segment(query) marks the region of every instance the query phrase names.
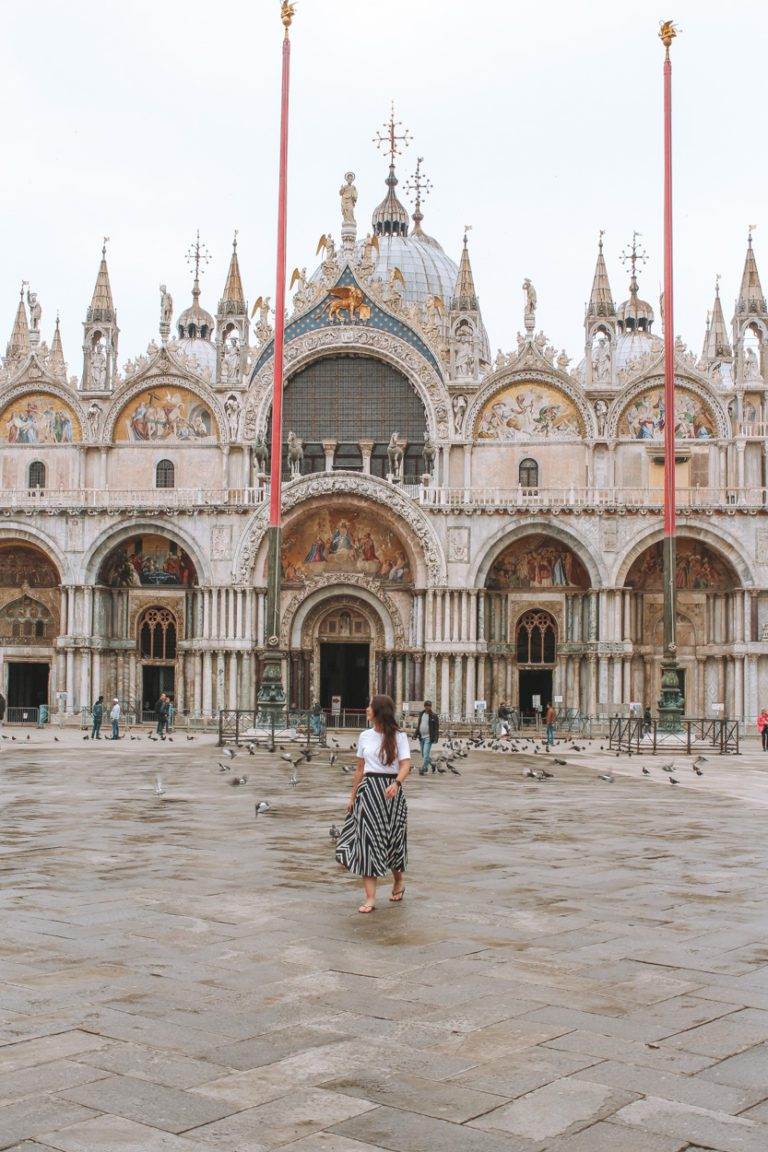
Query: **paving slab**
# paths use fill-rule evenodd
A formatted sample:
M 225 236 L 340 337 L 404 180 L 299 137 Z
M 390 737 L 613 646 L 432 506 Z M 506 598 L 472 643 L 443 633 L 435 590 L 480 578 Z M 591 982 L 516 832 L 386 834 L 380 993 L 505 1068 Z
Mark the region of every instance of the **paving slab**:
M 73 1124 L 57 1132 L 47 1133 L 41 1137 L 46 1149 L 52 1148 L 62 1152 L 201 1152 L 201 1145 L 184 1138 L 120 1117 L 101 1116 L 85 1122 Z
M 472 1127 L 505 1132 L 534 1141 L 542 1141 L 556 1137 L 577 1126 L 602 1118 L 616 1111 L 633 1098 L 629 1093 L 617 1091 L 608 1086 L 564 1078 L 546 1085 L 472 1121 Z
M 344 1120 L 375 1108 L 373 1103 L 332 1092 L 310 1089 L 296 1091 L 280 1098 L 253 1108 L 240 1111 L 223 1120 L 188 1131 L 187 1135 L 213 1144 L 217 1147 L 239 1149 L 243 1140 L 254 1140 L 267 1148 L 282 1145 L 333 1126 Z
M 42 1099 L 28 1099 L 5 1105 L 0 1110 L 0 1149 L 4 1149 L 28 1138 L 49 1131 L 54 1131 L 81 1120 L 87 1119 L 95 1115 L 94 1111 L 71 1102 L 61 1101 L 55 1098 Z
M 126 1076 L 110 1076 L 94 1082 L 65 1090 L 61 1095 L 68 1100 L 111 1114 L 144 1123 L 169 1132 L 177 1133 L 219 1119 L 235 1110 L 228 1103 L 178 1089 Z
M 521 1140 L 499 1132 L 485 1132 L 462 1125 L 405 1111 L 381 1107 L 334 1126 L 331 1132 L 394 1152 L 537 1152 L 537 1146 L 529 1140 Z
M 722 1152 L 764 1152 L 768 1145 L 768 1125 L 701 1108 L 652 1097 L 648 1097 L 633 1103 L 616 1113 L 615 1120 L 619 1123 L 664 1135 L 674 1136 L 692 1142 L 698 1142 Z

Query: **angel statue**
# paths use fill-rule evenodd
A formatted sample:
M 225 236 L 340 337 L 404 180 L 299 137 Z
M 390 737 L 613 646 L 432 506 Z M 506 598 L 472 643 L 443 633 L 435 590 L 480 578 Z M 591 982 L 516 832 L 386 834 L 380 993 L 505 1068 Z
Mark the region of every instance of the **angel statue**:
M 354 211 L 358 195 L 357 190 L 354 184 L 355 173 L 349 170 L 345 175 L 345 182 L 340 189 L 339 193 L 341 201 L 342 217 L 343 225 L 356 226 Z
M 535 327 L 535 315 L 537 303 L 537 295 L 534 287 L 530 279 L 526 278 L 523 282 L 522 287 L 525 293 L 526 299 L 524 314 L 524 322 L 526 331 L 533 332 Z

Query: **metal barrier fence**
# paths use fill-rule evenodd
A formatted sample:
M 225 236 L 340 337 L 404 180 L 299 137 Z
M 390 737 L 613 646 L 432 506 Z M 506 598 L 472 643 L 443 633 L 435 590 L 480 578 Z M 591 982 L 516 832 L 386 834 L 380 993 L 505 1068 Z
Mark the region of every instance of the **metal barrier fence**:
M 613 751 L 636 753 L 674 752 L 688 754 L 705 748 L 720 755 L 740 755 L 739 721 L 727 719 L 683 719 L 679 733 L 671 733 L 663 728 L 657 719 L 647 723 L 640 717 L 615 717 L 610 719 L 609 736 L 609 746 Z
M 309 748 L 312 742 L 324 744 L 326 729 L 324 716 L 310 711 L 286 708 L 278 713 L 239 709 L 227 709 L 219 711 L 218 728 L 218 743 L 220 747 L 228 743 L 247 743 L 248 739 L 266 740 L 269 748 L 274 750 L 277 739 L 290 739 Z
M 15 724 L 34 724 L 40 726 L 45 723 L 48 717 L 48 710 L 47 706 L 36 707 L 26 706 L 9 706 L 4 717 L 6 723 Z
M 343 709 L 338 713 L 333 713 L 329 711 L 324 711 L 325 726 L 329 729 L 350 728 L 362 729 L 367 727 L 367 717 L 365 709 Z

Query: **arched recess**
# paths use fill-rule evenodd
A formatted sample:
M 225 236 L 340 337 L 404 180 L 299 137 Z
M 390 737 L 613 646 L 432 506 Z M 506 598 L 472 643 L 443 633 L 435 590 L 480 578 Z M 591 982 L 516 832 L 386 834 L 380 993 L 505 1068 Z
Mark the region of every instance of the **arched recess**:
M 201 552 L 196 542 L 176 528 L 171 528 L 163 521 L 159 522 L 137 517 L 124 522 L 120 526 L 107 528 L 99 535 L 83 558 L 79 575 L 79 582 L 88 585 L 96 585 L 103 561 L 117 546 L 128 541 L 132 537 L 145 535 L 152 536 L 159 536 L 175 544 L 187 553 L 194 566 L 198 585 L 208 586 L 212 584 L 212 576 L 207 556 Z
M 511 544 L 528 536 L 544 536 L 564 545 L 573 552 L 585 571 L 590 588 L 600 588 L 606 583 L 605 574 L 598 561 L 586 545 L 583 537 L 578 537 L 570 531 L 548 520 L 534 519 L 511 529 L 507 526 L 501 527 L 487 543 L 475 560 L 468 576 L 468 586 L 473 587 L 485 587 L 493 564 Z
M 165 374 L 156 376 L 143 376 L 121 390 L 114 398 L 105 415 L 102 434 L 104 442 L 167 444 L 211 444 L 229 442 L 228 424 L 218 397 L 195 380 L 185 376 Z M 143 423 L 148 434 L 125 432 L 124 437 L 120 429 L 131 424 L 137 429 Z M 141 413 L 141 407 L 145 404 L 157 409 L 157 416 Z
M 57 571 L 60 585 L 72 583 L 74 578 L 71 569 L 70 562 L 71 556 L 67 556 L 61 552 L 56 542 L 38 529 L 26 524 L 22 525 L 12 521 L 7 521 L 3 519 L 0 523 L 0 548 L 8 544 L 26 543 L 38 549 L 46 560 L 50 562 Z
M 700 541 L 715 553 L 721 555 L 729 566 L 734 570 L 742 587 L 754 587 L 757 583 L 751 560 L 743 549 L 742 543 L 718 527 L 718 533 L 697 525 L 686 524 L 682 529 L 678 529 L 678 540 Z M 649 528 L 626 549 L 617 559 L 613 575 L 610 580 L 610 585 L 616 587 L 624 587 L 630 570 L 637 559 L 652 546 L 663 541 L 663 528 Z
M 659 424 L 659 399 L 663 400 L 663 377 L 643 377 L 625 389 L 612 403 L 606 421 L 606 436 L 610 439 L 661 439 L 663 432 Z M 705 439 L 727 438 L 731 436 L 730 422 L 724 405 L 705 382 L 680 374 L 675 377 L 676 393 L 676 414 L 692 434 L 677 439 Z M 645 434 L 642 426 L 644 421 L 648 426 Z
M 520 369 L 502 371 L 486 382 L 472 401 L 466 416 L 466 428 L 471 430 L 475 438 L 483 438 L 481 424 L 495 404 L 505 403 L 514 408 L 514 400 L 522 393 L 541 395 L 541 402 L 536 401 L 535 419 L 522 422 L 533 427 L 532 434 L 522 432 L 514 437 L 519 440 L 552 438 L 552 428 L 562 419 L 573 426 L 563 430 L 563 436 L 574 439 L 593 439 L 597 435 L 594 415 L 581 390 L 570 380 L 554 373 L 550 374 L 541 371 Z M 563 410 L 548 417 L 545 409 L 558 406 Z M 493 441 L 497 438 L 489 434 L 487 438 Z
M 289 341 L 285 347 L 286 373 L 293 376 L 321 357 L 341 354 L 363 356 L 381 360 L 406 376 L 424 406 L 427 430 L 433 440 L 446 440 L 450 434 L 449 418 L 450 398 L 444 379 L 419 351 L 400 337 L 371 328 L 345 326 L 317 330 Z M 273 356 L 269 356 L 260 366 L 250 384 L 246 403 L 245 436 L 250 439 L 265 435 L 272 399 Z
M 307 621 L 314 615 L 318 620 L 338 598 L 357 601 L 366 606 L 368 618 L 375 620 L 374 635 L 380 630 L 385 647 L 390 650 L 404 646 L 404 632 L 402 623 L 394 605 L 365 587 L 355 586 L 340 581 L 310 591 L 308 595 L 296 595 L 290 602 L 283 614 L 283 626 L 284 640 L 292 648 L 301 648 L 303 631 Z
M 77 398 L 68 388 L 45 381 L 36 382 L 29 380 L 10 389 L 0 397 L 0 442 L 15 446 L 29 444 L 40 446 L 75 443 L 82 441 L 87 424 L 85 414 Z
M 413 582 L 415 590 L 437 585 L 446 581 L 446 564 L 444 552 L 433 526 L 421 508 L 390 484 L 372 477 L 326 473 L 306 477 L 286 490 L 283 505 L 286 522 L 293 509 L 314 499 L 324 498 L 354 497 L 363 504 L 373 504 L 376 514 L 388 518 L 412 548 Z M 233 564 L 233 578 L 237 584 L 251 584 L 259 571 L 257 562 L 265 540 L 267 521 L 266 507 L 261 507 L 251 517 L 241 536 Z

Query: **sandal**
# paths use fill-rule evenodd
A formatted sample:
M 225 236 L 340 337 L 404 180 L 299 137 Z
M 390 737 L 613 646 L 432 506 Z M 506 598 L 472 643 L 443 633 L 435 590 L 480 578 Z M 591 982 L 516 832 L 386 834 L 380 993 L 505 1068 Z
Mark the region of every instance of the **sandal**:
M 406 886 L 404 884 L 403 887 L 399 889 L 393 889 L 391 894 L 389 898 L 390 902 L 401 902 L 404 896 L 406 890 Z
M 372 913 L 375 909 L 375 904 L 371 904 L 367 902 L 358 908 L 358 912 L 362 914 L 367 914 Z

